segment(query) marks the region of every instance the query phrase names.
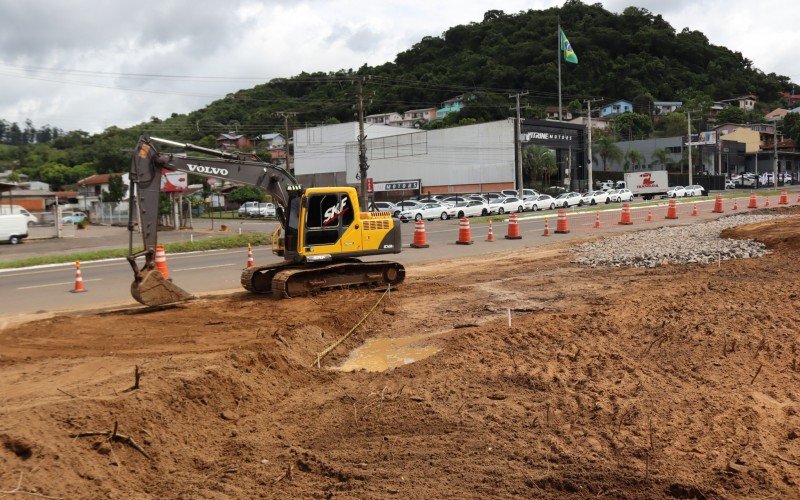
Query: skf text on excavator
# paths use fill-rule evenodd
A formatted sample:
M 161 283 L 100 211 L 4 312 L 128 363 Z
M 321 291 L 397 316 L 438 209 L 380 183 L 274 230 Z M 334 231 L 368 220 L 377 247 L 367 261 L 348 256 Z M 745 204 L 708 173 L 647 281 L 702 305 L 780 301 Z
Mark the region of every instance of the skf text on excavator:
M 381 254 L 399 253 L 401 249 L 400 227 L 388 212 L 361 212 L 356 190 L 351 187 L 324 187 L 303 189 L 290 172 L 279 166 L 237 153 L 229 153 L 154 137 L 141 136 L 133 153 L 130 171 L 130 178 L 133 191 L 129 213 L 139 212 L 144 250 L 127 256 L 135 276 L 131 288 L 133 298 L 144 305 L 157 306 L 189 299 L 191 295 L 167 279 L 156 269 L 154 260 L 159 218 L 158 209 L 162 170 L 180 171 L 254 186 L 271 194 L 281 226 L 272 235 L 273 252 L 285 259 L 281 262 L 244 269 L 241 276 L 242 287 L 252 292 L 272 295 L 279 298 L 293 297 L 333 288 L 358 285 L 377 286 L 397 285 L 405 279 L 405 269 L 400 263 L 389 261 L 361 261 L 358 257 Z M 183 150 L 179 153 L 157 151 L 156 144 Z M 211 156 L 187 156 L 187 151 Z M 132 214 L 129 223 L 129 230 L 134 231 Z M 139 267 L 136 260 L 143 257 L 145 262 Z

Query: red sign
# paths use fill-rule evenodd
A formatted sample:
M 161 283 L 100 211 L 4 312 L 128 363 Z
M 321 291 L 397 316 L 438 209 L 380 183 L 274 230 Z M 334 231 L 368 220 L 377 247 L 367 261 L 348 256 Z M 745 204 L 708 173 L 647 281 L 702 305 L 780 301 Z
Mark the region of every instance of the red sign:
M 366 180 L 367 192 L 369 193 L 373 193 L 374 191 L 374 187 L 373 178 L 367 178 Z

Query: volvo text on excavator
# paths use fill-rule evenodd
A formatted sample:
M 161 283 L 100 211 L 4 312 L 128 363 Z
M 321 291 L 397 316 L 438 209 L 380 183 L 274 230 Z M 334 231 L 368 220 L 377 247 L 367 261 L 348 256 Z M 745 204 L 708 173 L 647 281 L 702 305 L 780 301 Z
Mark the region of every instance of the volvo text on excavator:
M 244 269 L 241 276 L 241 285 L 250 292 L 268 294 L 281 298 L 300 296 L 327 289 L 356 285 L 378 286 L 397 285 L 405 279 L 405 269 L 400 263 L 389 261 L 360 261 L 359 257 L 382 254 L 399 253 L 401 249 L 400 227 L 388 212 L 361 212 L 356 190 L 351 187 L 332 187 L 302 188 L 287 169 L 238 153 L 230 153 L 154 137 L 141 136 L 133 153 L 130 174 L 132 189 L 129 228 L 133 232 L 133 215 L 138 208 L 144 247 L 143 251 L 129 255 L 128 260 L 135 274 L 131 289 L 132 296 L 139 302 L 152 307 L 189 299 L 191 295 L 164 277 L 155 267 L 154 259 L 159 219 L 159 195 L 163 170 L 191 173 L 257 187 L 272 196 L 280 226 L 272 235 L 272 252 L 283 257 L 283 261 Z M 159 151 L 156 145 L 183 150 L 177 153 Z M 199 153 L 207 156 L 188 156 L 187 152 Z M 144 257 L 144 262 L 140 268 L 136 259 Z

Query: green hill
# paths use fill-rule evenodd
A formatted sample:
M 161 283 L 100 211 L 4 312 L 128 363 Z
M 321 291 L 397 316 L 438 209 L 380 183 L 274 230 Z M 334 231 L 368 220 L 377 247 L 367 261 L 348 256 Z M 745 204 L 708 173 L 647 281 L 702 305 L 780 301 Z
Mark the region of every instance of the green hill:
M 42 167 L 52 168 L 53 163 L 101 172 L 126 170 L 129 157 L 119 149 L 133 147 L 138 134 L 145 133 L 210 145 L 218 133 L 234 129 L 252 135 L 283 130 L 283 120 L 275 115 L 275 111 L 291 111 L 290 127 L 350 121 L 354 120 L 355 78 L 365 77 L 366 114 L 436 106 L 441 101 L 465 92 L 475 97 L 463 111 L 446 119 L 451 122 L 467 119 L 482 121 L 510 116 L 508 93 L 513 90 L 529 90 L 527 117 L 541 112 L 542 106 L 557 103 L 556 28 L 559 18 L 581 63 L 562 65 L 564 101 L 591 96 L 613 99 L 654 98 L 660 100 L 724 99 L 751 92 L 759 96 L 762 102 L 777 102 L 780 92 L 791 87 L 788 77 L 760 72 L 743 54 L 710 43 L 700 31 L 676 30 L 659 15 L 633 6 L 616 15 L 598 4 L 590 5 L 570 0 L 562 7 L 508 14 L 495 10 L 487 12 L 482 21 L 452 27 L 440 36 L 426 37 L 387 64 L 331 73 L 304 73 L 288 79 L 278 79 L 239 91 L 188 114 L 177 114 L 125 129 L 113 127 L 95 136 L 73 131 L 45 145 L 29 145 L 14 154 L 29 175 L 42 178 Z M 76 176 L 62 170 L 66 184 Z M 0 161 L 9 159 L 6 152 Z

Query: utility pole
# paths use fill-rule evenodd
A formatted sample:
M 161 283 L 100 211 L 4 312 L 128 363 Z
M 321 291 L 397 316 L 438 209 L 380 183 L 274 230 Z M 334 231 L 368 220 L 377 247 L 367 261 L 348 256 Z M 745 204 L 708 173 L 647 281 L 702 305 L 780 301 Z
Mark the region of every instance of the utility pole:
M 362 210 L 366 210 L 367 204 L 367 172 L 368 168 L 366 154 L 366 149 L 364 127 L 363 85 L 363 79 L 357 79 L 358 103 L 358 112 L 359 134 L 358 138 L 359 152 L 359 168 L 360 190 L 360 201 Z
M 587 173 L 588 187 L 587 191 L 593 191 L 593 163 L 592 140 L 592 124 L 591 103 L 594 102 L 600 101 L 600 99 L 588 99 L 584 101 L 587 103 L 588 131 L 588 158 L 586 162 L 587 166 Z
M 557 52 L 558 74 L 558 99 L 559 103 L 558 108 L 558 121 L 563 121 L 562 114 L 562 101 L 561 78 L 561 60 L 563 57 L 563 49 L 561 41 L 560 14 L 557 21 Z
M 774 131 L 773 150 L 774 150 L 773 173 L 773 184 L 775 189 L 779 188 L 778 187 L 778 151 L 777 147 L 778 137 L 778 132 L 777 121 L 775 120 L 773 121 Z
M 292 171 L 291 155 L 290 150 L 290 141 L 288 123 L 288 118 L 291 116 L 296 116 L 297 112 L 279 111 L 274 113 L 274 115 L 284 118 L 285 140 L 285 148 L 286 164 L 287 170 Z
M 521 142 L 520 138 L 521 134 L 520 98 L 520 96 L 528 95 L 528 91 L 524 91 L 526 92 L 509 95 L 509 98 L 516 98 L 516 107 L 511 109 L 516 109 L 515 136 L 515 140 L 516 160 L 515 164 L 516 184 L 517 195 L 521 201 L 523 197 L 523 174 L 521 150 Z
M 692 110 L 687 110 L 687 136 L 688 158 L 688 170 L 689 180 L 688 184 L 693 186 L 693 169 L 692 162 L 691 131 L 691 114 Z

